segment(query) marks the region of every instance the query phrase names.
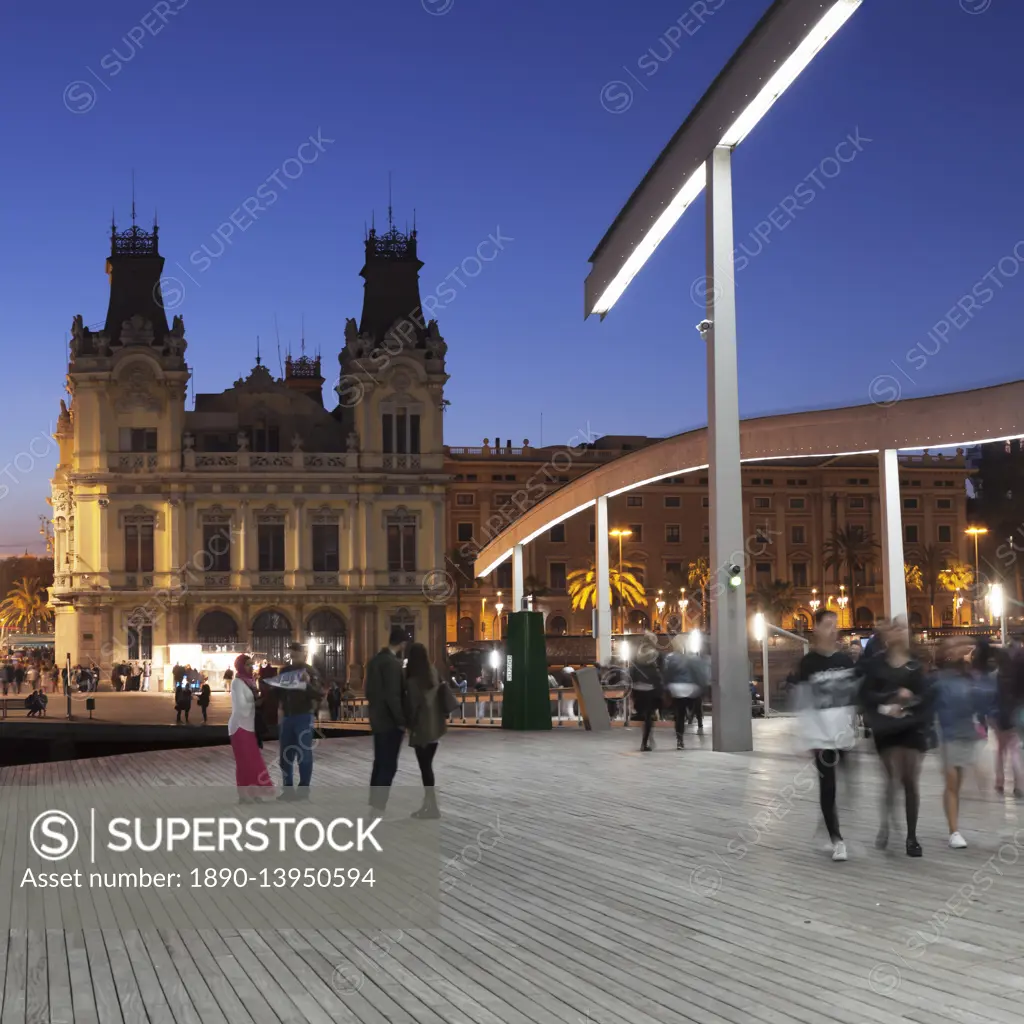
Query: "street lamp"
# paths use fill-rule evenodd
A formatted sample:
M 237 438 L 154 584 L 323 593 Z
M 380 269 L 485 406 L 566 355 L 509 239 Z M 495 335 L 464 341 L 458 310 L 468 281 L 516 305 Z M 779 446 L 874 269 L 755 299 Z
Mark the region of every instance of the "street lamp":
M 967 535 L 972 536 L 974 540 L 975 562 L 974 595 L 977 595 L 978 591 L 977 589 L 980 581 L 980 570 L 978 540 L 979 537 L 988 533 L 988 529 L 981 526 L 970 526 L 964 531 Z M 972 617 L 977 618 L 976 605 L 976 596 L 972 601 Z
M 486 606 L 487 598 L 482 596 L 481 601 L 481 639 L 485 639 L 486 627 Z
M 609 536 L 618 538 L 618 594 L 620 617 L 620 635 L 625 633 L 624 622 L 624 606 L 622 588 L 622 545 L 623 539 L 632 536 L 632 531 L 628 528 L 616 528 L 609 530 Z
M 812 611 L 812 616 L 815 614 L 821 603 L 816 596 L 817 592 L 817 588 L 812 588 L 812 598 L 809 604 Z
M 845 593 L 845 585 L 840 585 L 841 595 L 837 600 L 837 602 L 841 610 L 840 620 L 842 621 L 842 612 L 844 612 L 849 602 L 849 598 Z
M 757 612 L 754 618 L 754 637 L 761 644 L 764 715 L 767 720 L 770 707 L 768 657 L 768 627 L 765 615 L 761 612 Z
M 501 600 L 502 593 L 498 590 L 497 595 L 498 600 L 495 605 L 496 612 L 495 621 L 494 636 L 496 640 L 501 640 L 501 616 L 504 605 Z
M 664 610 L 666 603 L 663 597 L 663 590 L 658 590 L 658 597 L 655 603 L 658 614 L 658 622 L 656 628 L 659 632 L 663 628 L 662 623 Z
M 1006 642 L 1006 632 L 1005 603 L 1002 583 L 993 583 L 990 588 L 988 598 L 990 613 L 992 619 L 998 618 L 1000 622 L 1000 635 L 1001 643 L 1005 648 Z

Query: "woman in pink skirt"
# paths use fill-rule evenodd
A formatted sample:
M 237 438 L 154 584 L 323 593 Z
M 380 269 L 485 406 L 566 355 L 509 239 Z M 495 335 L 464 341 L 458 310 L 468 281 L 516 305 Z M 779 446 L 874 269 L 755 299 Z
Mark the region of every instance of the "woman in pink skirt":
M 244 653 L 235 660 L 235 676 L 231 683 L 232 712 L 228 724 L 228 729 L 236 766 L 236 784 L 238 788 L 240 803 L 251 803 L 260 801 L 259 791 L 263 788 L 274 788 L 257 742 L 255 724 L 258 694 L 257 685 L 253 676 L 251 658 Z

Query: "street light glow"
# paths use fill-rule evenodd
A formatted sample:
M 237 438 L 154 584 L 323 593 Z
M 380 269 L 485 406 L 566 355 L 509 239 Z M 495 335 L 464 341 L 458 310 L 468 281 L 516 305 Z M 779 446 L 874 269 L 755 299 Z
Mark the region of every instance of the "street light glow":
M 863 0 L 836 0 L 788 53 L 780 52 L 777 61 L 778 67 L 717 142 L 715 147 L 735 148 L 743 141 L 777 101 L 860 6 Z M 621 297 L 630 283 L 686 211 L 705 189 L 707 182 L 706 162 L 690 173 L 637 243 L 631 248 L 619 268 L 587 314 L 595 313 L 604 316 Z M 706 101 L 715 91 L 714 84 L 705 96 Z
M 689 632 L 688 641 L 688 645 L 689 653 L 695 655 L 699 655 L 702 649 L 703 641 L 702 633 L 699 629 L 695 628 Z
M 757 612 L 754 617 L 754 622 L 753 626 L 755 639 L 760 642 L 764 640 L 765 636 L 765 618 L 763 612 Z
M 998 583 L 993 583 L 990 588 L 988 598 L 991 615 L 993 619 L 1002 617 L 1005 609 L 1003 587 Z

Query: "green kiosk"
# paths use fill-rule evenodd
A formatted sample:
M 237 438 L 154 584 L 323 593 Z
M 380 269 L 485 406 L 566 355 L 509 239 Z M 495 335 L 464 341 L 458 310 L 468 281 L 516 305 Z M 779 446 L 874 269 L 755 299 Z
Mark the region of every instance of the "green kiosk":
M 503 729 L 526 730 L 551 730 L 552 722 L 545 641 L 543 629 L 543 616 L 541 612 L 522 611 L 509 614 L 505 645 L 505 655 L 502 724 Z

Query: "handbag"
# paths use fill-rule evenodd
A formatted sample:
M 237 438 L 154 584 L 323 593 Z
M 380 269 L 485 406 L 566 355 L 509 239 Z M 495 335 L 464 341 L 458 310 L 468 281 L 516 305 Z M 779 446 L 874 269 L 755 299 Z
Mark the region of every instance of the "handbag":
M 446 718 L 455 712 L 458 708 L 458 702 L 455 697 L 450 688 L 446 683 L 441 683 L 442 697 L 443 717 Z

